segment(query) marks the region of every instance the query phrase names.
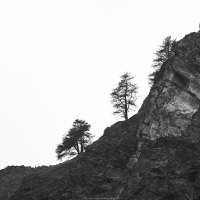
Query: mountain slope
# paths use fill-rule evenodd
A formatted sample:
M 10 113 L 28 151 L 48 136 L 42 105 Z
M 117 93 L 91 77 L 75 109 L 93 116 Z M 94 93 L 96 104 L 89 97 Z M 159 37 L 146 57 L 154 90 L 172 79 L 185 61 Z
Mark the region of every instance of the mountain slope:
M 191 199 L 195 200 L 200 199 L 200 113 L 199 105 L 200 101 L 200 32 L 196 33 L 191 33 L 178 42 L 170 58 L 162 65 L 160 73 L 148 96 L 145 100 L 139 112 L 127 121 L 119 122 L 106 129 L 103 136 L 87 148 L 85 153 L 78 156 L 72 160 L 49 168 L 39 173 L 27 176 L 23 180 L 21 186 L 11 199 L 14 200 L 53 200 L 103 198 L 117 198 L 129 200 L 143 200 L 147 199 L 152 200 L 182 200 Z
M 32 173 L 38 172 L 42 170 L 48 168 L 44 166 L 35 168 L 34 168 L 22 166 L 9 166 L 1 170 L 0 171 L 0 199 L 3 200 L 8 200 L 13 193 L 18 189 L 22 181 L 23 177 L 24 177 Z

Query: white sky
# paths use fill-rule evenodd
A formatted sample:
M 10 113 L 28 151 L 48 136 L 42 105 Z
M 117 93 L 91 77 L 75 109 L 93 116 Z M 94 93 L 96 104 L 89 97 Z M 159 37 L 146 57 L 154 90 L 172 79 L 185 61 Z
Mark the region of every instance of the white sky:
M 70 129 L 74 120 L 78 118 L 85 120 L 92 125 L 91 131 L 97 138 L 101 136 L 105 128 L 122 119 L 122 118 L 112 115 L 113 109 L 110 96 L 112 90 L 120 80 L 120 76 L 129 71 L 135 76 L 134 83 L 139 85 L 139 98 L 137 102 L 138 109 L 149 91 L 148 82 L 148 76 L 155 53 L 165 37 L 170 35 L 174 38 L 180 39 L 191 32 L 197 32 L 199 28 L 200 16 L 199 8 L 200 2 L 196 0 L 185 1 L 181 0 L 33 0 L 0 0 L 0 169 L 10 165 L 24 165 L 28 166 L 51 165 L 58 163 L 55 152 L 56 145 L 60 143 L 64 134 Z

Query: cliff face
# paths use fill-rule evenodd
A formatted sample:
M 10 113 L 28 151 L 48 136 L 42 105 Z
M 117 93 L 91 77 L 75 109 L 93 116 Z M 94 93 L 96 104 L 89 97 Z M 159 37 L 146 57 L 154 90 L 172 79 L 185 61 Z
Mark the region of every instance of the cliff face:
M 87 148 L 86 152 L 69 161 L 56 166 L 50 167 L 42 172 L 25 177 L 20 187 L 11 199 L 14 200 L 63 200 L 99 198 L 117 198 L 131 200 L 180 200 L 185 200 L 189 199 L 196 200 L 200 199 L 200 108 L 199 110 L 200 100 L 200 32 L 196 33 L 191 33 L 178 42 L 169 60 L 163 64 L 160 75 L 138 113 L 127 121 L 119 122 L 106 129 L 103 136 Z

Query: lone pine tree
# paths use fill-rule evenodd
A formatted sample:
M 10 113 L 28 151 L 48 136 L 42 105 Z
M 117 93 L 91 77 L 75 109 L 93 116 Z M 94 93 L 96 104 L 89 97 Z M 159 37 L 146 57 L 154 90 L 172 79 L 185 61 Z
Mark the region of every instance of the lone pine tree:
M 121 79 L 121 80 L 118 84 L 118 86 L 114 89 L 110 95 L 111 95 L 112 100 L 111 102 L 116 110 L 116 111 L 113 112 L 113 114 L 118 114 L 126 120 L 128 119 L 128 113 L 131 109 L 132 111 L 131 107 L 136 107 L 136 106 L 135 102 L 137 98 L 136 96 L 138 88 L 139 87 L 135 84 L 132 84 L 131 81 L 134 77 L 131 76 L 130 73 L 126 73 L 120 77 Z
M 81 153 L 84 152 L 86 146 L 90 144 L 93 137 L 93 135 L 92 134 L 88 132 L 91 126 L 86 122 L 83 120 L 76 119 L 73 123 L 72 128 L 67 132 L 69 133 L 65 135 L 62 140 L 62 143 L 57 146 L 56 151 L 57 157 L 59 160 L 63 160 L 61 159 L 66 156 L 71 157 Z
M 157 77 L 158 76 L 161 69 L 162 64 L 170 58 L 171 54 L 172 51 L 176 43 L 176 40 L 174 40 L 170 37 L 172 36 L 167 36 L 163 41 L 162 45 L 160 45 L 158 51 L 156 51 L 155 56 L 156 56 L 154 60 L 153 59 L 153 64 L 152 66 L 154 71 L 150 74 L 149 75 L 149 84 L 152 85 L 155 81 Z

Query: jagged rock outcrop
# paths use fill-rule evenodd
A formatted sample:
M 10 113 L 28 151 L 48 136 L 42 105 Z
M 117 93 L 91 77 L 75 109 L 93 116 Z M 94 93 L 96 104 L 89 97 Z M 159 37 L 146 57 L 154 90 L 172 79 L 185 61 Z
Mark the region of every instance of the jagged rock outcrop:
M 62 200 L 66 199 L 71 200 L 79 199 L 106 198 L 115 198 L 127 200 L 195 200 L 200 199 L 200 89 L 200 32 L 189 34 L 177 43 L 168 61 L 163 64 L 159 75 L 149 94 L 138 113 L 126 121 L 119 122 L 106 129 L 103 136 L 87 148 L 85 153 L 78 156 L 72 160 L 49 168 L 41 172 L 25 177 L 20 187 L 11 199 L 14 200 Z

